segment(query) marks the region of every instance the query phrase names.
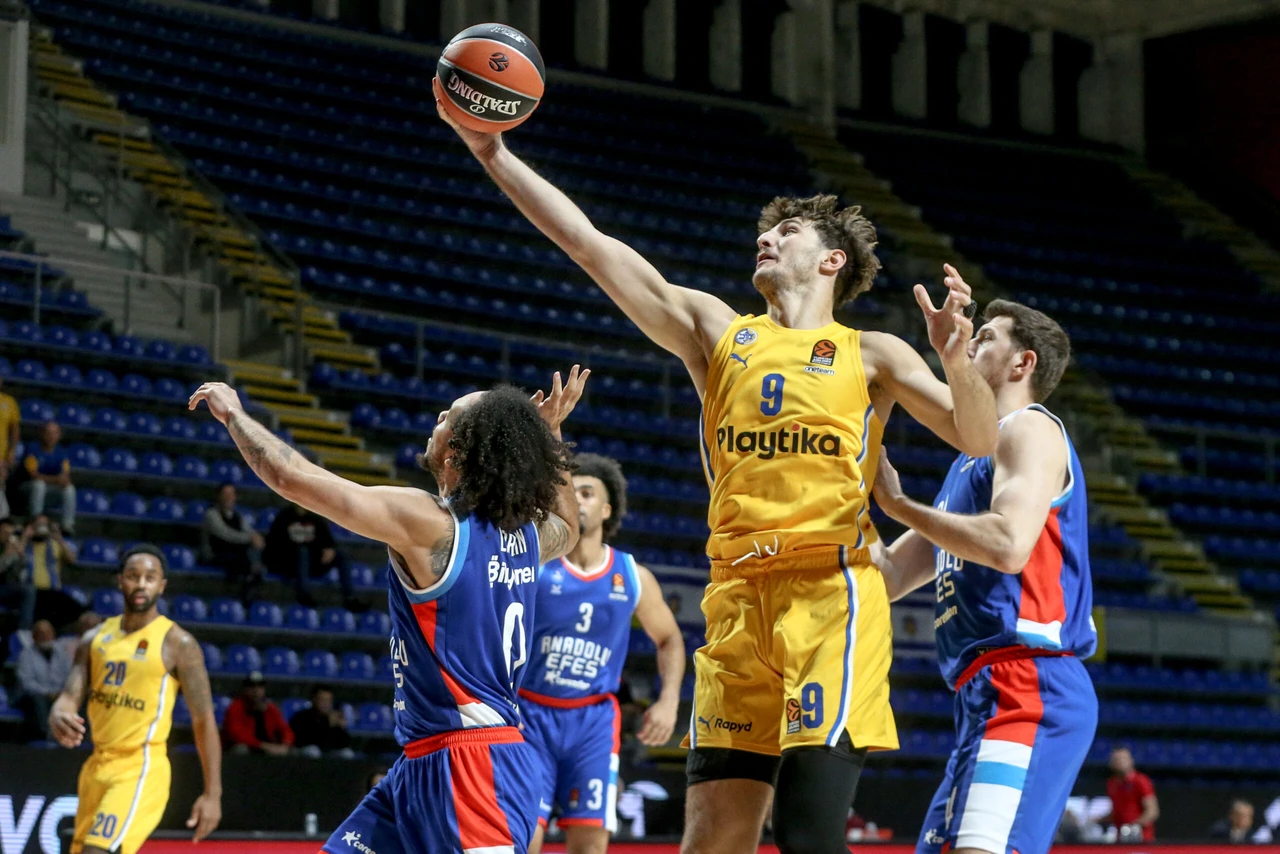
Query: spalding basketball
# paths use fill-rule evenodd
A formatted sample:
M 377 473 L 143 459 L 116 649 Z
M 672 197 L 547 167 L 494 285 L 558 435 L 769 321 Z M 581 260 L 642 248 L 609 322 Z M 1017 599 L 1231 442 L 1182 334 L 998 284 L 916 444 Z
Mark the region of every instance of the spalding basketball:
M 438 62 L 437 75 L 444 93 L 443 105 L 451 117 L 464 127 L 486 133 L 505 131 L 518 126 L 530 116 L 544 93 L 545 67 L 538 49 L 526 35 L 504 24 L 487 23 L 470 27 L 456 35 L 446 46 Z

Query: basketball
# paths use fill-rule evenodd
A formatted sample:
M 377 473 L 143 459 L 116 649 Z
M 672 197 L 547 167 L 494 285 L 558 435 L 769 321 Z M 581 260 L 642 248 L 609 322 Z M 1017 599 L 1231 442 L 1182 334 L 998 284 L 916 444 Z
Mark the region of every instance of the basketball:
M 450 116 L 464 127 L 483 133 L 501 132 L 518 126 L 532 114 L 543 94 L 545 82 L 545 67 L 538 49 L 526 35 L 511 27 L 496 22 L 471 26 L 457 34 L 446 46 L 438 62 L 437 75 L 445 96 L 442 104 Z

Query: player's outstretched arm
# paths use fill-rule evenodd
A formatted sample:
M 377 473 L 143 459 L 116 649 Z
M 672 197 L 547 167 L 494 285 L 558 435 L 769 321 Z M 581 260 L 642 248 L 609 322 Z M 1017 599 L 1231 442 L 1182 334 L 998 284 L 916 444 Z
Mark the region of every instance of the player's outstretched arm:
M 458 126 L 440 105 L 442 95 L 438 81 L 433 82 L 439 114 L 456 131 L 496 183 L 530 222 L 574 260 L 651 340 L 682 359 L 696 378 L 702 375 L 713 348 L 736 315 L 734 311 L 721 300 L 709 294 L 669 284 L 647 260 L 624 243 L 600 232 L 568 197 L 507 149 L 499 134 L 483 134 Z
M 664 745 L 670 738 L 676 723 L 681 688 L 687 662 L 687 656 L 683 637 L 676 620 L 662 594 L 662 589 L 653 573 L 647 568 L 636 565 L 642 591 L 635 611 L 642 628 L 657 648 L 657 666 L 662 685 L 658 698 L 646 711 L 637 737 L 644 744 L 650 746 Z
M 893 471 L 882 448 L 874 497 L 886 514 L 922 535 L 933 544 L 960 559 L 975 562 L 1009 574 L 1021 573 L 1041 536 L 1055 497 L 1063 491 L 1068 465 L 1066 446 L 1060 426 L 1042 412 L 1025 411 L 1004 425 L 995 454 L 991 511 L 973 515 L 946 512 L 912 500 L 903 494 L 895 473 L 887 478 L 884 473 Z
M 871 562 L 879 569 L 884 579 L 889 600 L 893 603 L 933 580 L 935 576 L 935 558 L 932 544 L 915 531 L 908 530 L 887 547 L 881 542 L 871 545 Z M 888 462 L 882 457 L 881 466 Z M 896 471 L 892 476 L 896 478 Z
M 557 490 L 556 504 L 551 513 L 538 523 L 540 550 L 540 565 L 570 553 L 577 544 L 580 532 L 578 521 L 578 504 L 572 479 L 566 472 Z M 561 426 L 581 398 L 587 380 L 591 373 L 590 369 L 582 370 L 575 364 L 570 370 L 567 381 L 562 383 L 560 372 L 554 372 L 550 396 L 539 390 L 531 397 L 540 415 L 558 441 L 562 439 Z
M 75 748 L 82 743 L 86 730 L 84 719 L 79 715 L 79 710 L 84 701 L 89 675 L 89 659 L 92 642 L 98 631 L 96 626 L 82 635 L 77 646 L 71 670 L 61 692 L 51 708 L 48 722 L 51 734 L 62 747 Z
M 202 649 L 196 640 L 190 633 L 175 624 L 165 637 L 164 658 L 180 685 L 190 711 L 194 741 L 202 766 L 204 781 L 204 791 L 193 804 L 186 826 L 193 829 L 193 841 L 197 842 L 209 836 L 220 824 L 222 787 L 221 768 L 222 753 L 220 736 L 215 716 L 210 684 Z
M 282 497 L 361 535 L 386 544 L 402 554 L 432 547 L 453 528 L 451 516 L 426 491 L 412 488 L 385 486 L 366 487 L 335 475 L 312 463 L 245 413 L 236 391 L 222 382 L 203 384 L 189 399 L 189 409 L 193 410 L 204 400 L 214 417 L 225 425 L 249 466 L 267 486 Z

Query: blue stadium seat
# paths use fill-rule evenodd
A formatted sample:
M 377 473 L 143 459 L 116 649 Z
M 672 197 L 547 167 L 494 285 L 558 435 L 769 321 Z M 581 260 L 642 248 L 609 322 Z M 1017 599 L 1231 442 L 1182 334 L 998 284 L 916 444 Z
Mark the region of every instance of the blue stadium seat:
M 370 610 L 361 615 L 359 619 L 359 629 L 360 633 L 382 636 L 388 636 L 391 631 L 391 622 L 389 614 L 385 612 Z
M 190 547 L 178 544 L 167 544 L 162 548 L 171 569 L 180 571 L 194 569 L 196 565 L 196 554 Z
M 220 650 L 216 645 L 206 642 L 202 642 L 201 647 L 204 654 L 207 669 L 212 672 L 221 672 L 224 668 L 222 655 Z
M 298 604 L 288 606 L 285 616 L 285 624 L 288 628 L 295 629 L 313 631 L 318 629 L 320 624 L 319 618 L 315 609 Z
M 243 624 L 246 619 L 245 609 L 242 603 L 237 600 L 226 597 L 222 597 L 213 600 L 209 609 L 209 618 L 211 622 L 233 625 Z
M 341 673 L 343 678 L 348 679 L 371 680 L 375 678 L 375 666 L 372 657 L 366 653 L 355 651 L 343 652 L 341 663 Z
M 250 625 L 262 627 L 277 627 L 282 626 L 284 622 L 282 609 L 276 603 L 267 601 L 254 601 L 248 610 L 248 621 Z
M 393 714 L 388 706 L 377 703 L 363 703 L 358 707 L 356 719 L 352 723 L 352 730 L 364 732 L 389 732 L 394 724 Z
M 356 622 L 353 614 L 344 608 L 330 607 L 323 610 L 320 615 L 321 625 L 324 631 L 331 632 L 348 633 L 356 631 Z
M 329 679 L 339 676 L 339 664 L 333 653 L 326 650 L 313 649 L 306 651 L 303 657 L 303 672 L 307 677 Z
M 291 649 L 280 646 L 273 646 L 266 649 L 264 657 L 265 661 L 264 672 L 271 675 L 296 675 L 300 669 L 299 657 L 296 652 Z
M 258 651 L 254 647 L 244 644 L 234 644 L 227 647 L 224 651 L 224 670 L 235 673 L 247 673 L 262 670 L 261 658 Z
M 199 622 L 206 620 L 208 612 L 204 601 L 198 597 L 184 594 L 179 594 L 173 597 L 173 616 L 178 622 L 193 621 Z
M 95 591 L 93 599 L 93 610 L 104 616 L 114 616 L 123 612 L 124 604 L 123 594 L 119 590 L 109 589 L 100 589 Z
M 280 702 L 280 708 L 282 715 L 286 721 L 291 721 L 294 716 L 299 712 L 310 707 L 310 702 L 302 698 L 291 697 Z

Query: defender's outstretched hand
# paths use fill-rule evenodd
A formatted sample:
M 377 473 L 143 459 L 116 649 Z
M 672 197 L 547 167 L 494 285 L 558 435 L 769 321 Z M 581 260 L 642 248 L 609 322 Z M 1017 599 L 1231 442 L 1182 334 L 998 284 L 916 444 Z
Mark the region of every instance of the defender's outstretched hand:
M 547 397 L 541 389 L 532 396 L 532 400 L 537 407 L 540 415 L 558 437 L 560 426 L 573 410 L 583 393 L 587 379 L 591 373 L 590 369 L 580 370 L 580 365 L 574 365 L 570 370 L 567 382 L 563 383 L 560 372 L 554 372 L 551 394 Z
M 891 464 L 884 448 L 882 446 L 879 450 L 879 458 L 873 490 L 873 496 L 883 512 L 892 518 L 896 518 L 895 513 L 896 509 L 905 498 L 897 471 Z
M 920 284 L 914 285 L 914 294 L 927 323 L 930 343 L 944 360 L 967 357 L 967 348 L 974 331 L 974 325 L 965 309 L 972 303 L 971 288 L 952 265 L 944 264 L 946 275 L 944 282 L 948 289 L 948 294 L 941 308 L 935 308 L 925 287 Z

